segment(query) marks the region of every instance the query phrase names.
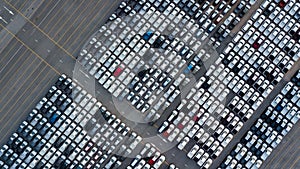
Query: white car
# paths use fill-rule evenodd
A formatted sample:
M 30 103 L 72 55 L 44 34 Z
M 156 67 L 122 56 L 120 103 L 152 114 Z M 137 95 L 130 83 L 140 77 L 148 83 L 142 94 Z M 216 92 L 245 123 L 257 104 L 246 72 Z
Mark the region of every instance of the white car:
M 189 120 L 187 124 L 183 129 L 183 132 L 186 134 L 189 132 L 194 125 L 195 123 L 192 119 L 191 121 L 188 117 Z
M 107 71 L 108 72 L 104 72 L 106 73 L 100 78 L 98 82 L 102 85 L 106 82 L 106 81 L 111 75 L 111 73 Z
M 204 168 L 208 169 L 211 165 L 212 163 L 212 159 L 207 159 L 207 160 L 204 164 Z
M 116 97 L 120 97 L 120 98 L 122 101 L 121 96 L 120 94 L 123 93 L 121 92 L 125 90 L 125 86 L 123 84 L 119 84 L 116 88 L 114 92 L 113 91 L 113 96 Z M 118 80 L 115 82 L 120 82 Z
M 142 159 L 137 165 L 135 168 L 136 169 L 142 169 L 142 168 L 146 163 L 146 161 Z
M 146 143 L 144 148 L 141 150 L 140 155 L 144 155 L 147 150 L 150 149 L 151 145 L 152 144 Z
M 174 129 L 175 128 L 174 124 L 170 124 L 168 129 L 167 130 L 163 132 L 163 135 L 167 137 L 170 135 L 168 134 L 172 134 L 171 133 Z
M 133 160 L 130 165 L 131 166 L 133 167 L 141 160 L 142 156 L 141 155 L 137 155 Z
M 195 144 L 188 153 L 187 155 L 191 160 L 193 157 L 200 147 L 196 144 Z
M 200 128 L 201 127 L 197 124 L 195 124 L 189 132 L 188 135 L 190 138 L 193 138 L 194 136 Z
M 138 144 L 139 143 L 142 141 L 142 137 L 141 136 L 137 136 L 134 141 L 130 144 L 129 148 L 131 148 L 133 150 Z
M 173 122 L 174 125 L 178 125 L 178 123 L 182 120 L 180 119 L 184 118 L 185 114 L 182 112 L 181 111 L 177 117 Z
M 175 128 L 169 136 L 168 139 L 170 142 L 174 142 L 173 141 L 178 134 L 179 134 L 180 130 L 177 128 Z
M 163 155 L 161 155 L 158 160 L 157 160 L 153 166 L 155 169 L 158 169 L 162 164 L 165 160 L 165 156 Z
M 177 145 L 179 146 L 177 146 L 179 150 L 183 150 L 183 149 L 189 141 L 191 139 L 188 137 L 184 137 L 182 141 L 181 139 L 181 142 Z
M 170 124 L 166 121 L 164 121 L 162 125 L 159 127 L 158 132 L 158 133 L 162 133 L 169 125 Z

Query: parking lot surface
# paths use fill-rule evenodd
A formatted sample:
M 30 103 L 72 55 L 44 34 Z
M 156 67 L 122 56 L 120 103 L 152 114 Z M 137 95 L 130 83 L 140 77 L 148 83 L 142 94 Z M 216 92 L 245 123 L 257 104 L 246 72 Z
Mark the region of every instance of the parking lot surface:
M 217 168 L 256 168 L 286 166 L 294 169 L 298 164 L 298 149 L 285 148 L 289 141 L 295 145 L 299 115 L 299 46 L 299 3 L 294 1 L 215 1 L 211 2 L 177 1 L 141 1 L 127 0 L 122 2 L 94 1 L 87 3 L 79 1 L 68 2 L 64 1 L 2 1 L 1 16 L 2 55 L 1 64 L 1 108 L 3 127 L 0 132 L 3 144 L 0 164 L 3 168 L 10 166 L 16 167 L 35 166 L 50 168 L 51 166 L 89 168 Z M 286 160 L 288 154 L 293 154 L 292 159 Z M 40 148 L 31 148 L 39 144 Z M 284 149 L 284 153 L 275 152 Z M 76 134 L 81 138 L 75 139 Z
M 37 24 L 45 22 L 53 17 L 49 16 L 56 14 L 49 10 L 54 7 L 59 8 L 56 10 L 63 12 L 63 6 L 58 4 L 55 7 L 55 3 L 48 1 L 38 1 L 44 5 L 39 4 L 37 5 L 35 1 L 1 1 L 1 3 L 14 12 L 14 17 L 20 17 L 26 21 L 22 28 L 16 34 L 7 28 L 5 24 L 1 23 L 1 57 L 1 72 L 2 76 L 1 81 L 2 88 L 7 90 L 1 90 L 2 99 L 1 104 L 5 110 L 1 111 L 1 116 L 4 120 L 1 120 L 1 137 L 1 144 L 5 144 L 5 139 L 8 139 L 10 133 L 14 131 L 30 109 L 35 105 L 42 95 L 41 94 L 49 89 L 51 82 L 61 74 L 61 72 L 71 75 L 74 68 L 75 62 L 69 55 L 73 56 L 54 41 L 42 30 L 37 30 Z M 81 26 L 83 27 L 87 27 L 87 30 L 95 29 L 100 25 L 104 23 L 106 19 L 96 18 L 92 20 L 89 19 L 89 23 Z M 110 15 L 108 8 L 103 8 L 104 12 L 96 16 L 104 18 Z M 85 43 L 80 41 L 73 42 L 73 49 L 79 51 L 81 47 L 78 43 Z M 41 10 L 31 14 L 34 16 L 27 16 L 26 12 L 32 9 L 31 5 L 35 7 L 34 10 Z M 56 32 L 61 27 L 53 22 L 51 25 Z M 42 19 L 36 24 L 32 22 L 35 18 L 42 15 Z M 75 36 L 74 34 L 73 37 L 82 36 L 80 32 L 84 29 L 82 27 Z M 74 10 L 77 6 L 73 5 L 73 13 L 69 13 L 68 15 L 72 15 L 79 11 Z M 75 30 L 78 27 L 70 27 L 73 25 L 69 25 L 65 29 Z M 10 15 L 5 9 L 1 9 L 1 12 L 5 12 L 6 15 Z M 108 5 L 108 2 L 100 1 L 99 3 Z M 83 33 L 92 34 L 88 31 L 83 31 Z M 49 9 L 45 8 L 41 11 L 42 7 L 49 7 Z M 33 70 L 35 70 L 36 74 L 32 74 Z M 110 4 L 117 6 L 117 1 L 115 4 Z M 37 67 L 39 64 L 41 60 L 40 67 Z M 10 95 L 6 93 L 10 91 Z M 31 35 L 29 34 L 34 31 Z

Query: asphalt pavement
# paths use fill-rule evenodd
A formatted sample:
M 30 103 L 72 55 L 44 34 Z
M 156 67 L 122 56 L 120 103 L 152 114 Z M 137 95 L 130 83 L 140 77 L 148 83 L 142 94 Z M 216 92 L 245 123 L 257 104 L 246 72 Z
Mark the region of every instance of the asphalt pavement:
M 0 141 L 0 145 L 4 145 L 10 134 L 14 132 L 18 126 L 25 118 L 29 112 L 41 98 L 51 86 L 60 73 L 64 73 L 72 77 L 75 63 L 75 58 L 82 46 L 89 38 L 107 19 L 120 2 L 120 0 L 115 1 L 103 0 L 95 1 L 91 0 L 85 1 L 64 1 L 60 0 L 54 1 L 49 1 L 13 0 L 9 1 L 1 0 L 0 5 L 4 5 L 14 12 L 14 17 L 6 13 L 2 16 L 10 22 L 18 21 L 10 25 L 0 21 L 0 78 L 0 133 L 1 137 Z M 298 141 L 299 137 L 299 122 L 279 147 L 275 149 L 271 155 L 263 165 L 262 168 L 300 168 L 299 161 L 300 146 Z M 220 156 L 213 164 L 212 168 L 216 167 L 222 159 L 231 149 L 252 123 L 260 114 L 259 110 L 246 124 Z M 175 148 L 166 152 L 168 162 L 173 162 L 182 164 L 187 168 L 195 168 L 195 163 L 185 166 L 188 160 L 184 153 Z M 107 105 L 114 105 L 105 98 L 110 96 L 100 87 L 97 91 L 97 97 Z M 280 87 L 285 84 L 284 80 L 263 104 L 267 105 L 274 96 L 280 91 Z M 299 69 L 299 63 L 292 70 Z
M 40 1 L 43 5 L 36 6 L 32 6 L 36 1 L 26 0 L 28 1 L 0 1 L 0 4 L 5 6 L 14 11 L 15 16 L 23 20 L 25 24 L 19 25 L 20 29 L 14 31 L 10 29 L 8 25 L 0 23 L 1 32 L 3 32 L 3 37 L 0 41 L 1 46 L 0 71 L 1 80 L 0 81 L 0 134 L 1 136 L 0 145 L 3 145 L 12 133 L 16 130 L 19 125 L 25 118 L 29 112 L 43 96 L 55 81 L 59 74 L 64 73 L 72 77 L 72 73 L 75 63 L 75 56 L 90 35 L 104 23 L 118 5 L 118 1 L 111 2 L 107 0 L 97 1 L 85 1 L 85 5 L 77 4 L 82 1 L 72 1 L 72 6 L 68 3 L 60 4 L 52 3 L 60 1 Z M 56 34 L 59 34 L 59 30 L 68 30 L 59 43 L 53 40 Z M 77 17 L 77 22 L 73 25 L 69 23 L 63 27 L 57 21 L 58 17 L 62 17 L 65 16 L 65 19 L 61 19 L 60 23 L 64 23 L 68 19 L 73 22 Z M 25 16 L 32 8 L 36 10 L 31 17 Z M 69 10 L 65 12 L 65 7 L 73 7 Z M 65 44 L 66 49 L 59 44 Z M 55 10 L 49 11 L 56 5 Z M 55 14 L 60 11 L 60 15 Z M 88 15 L 90 13 L 96 16 Z M 40 20 L 36 17 L 42 17 Z M 72 50 L 72 54 L 68 52 Z M 50 32 L 50 26 L 52 31 Z

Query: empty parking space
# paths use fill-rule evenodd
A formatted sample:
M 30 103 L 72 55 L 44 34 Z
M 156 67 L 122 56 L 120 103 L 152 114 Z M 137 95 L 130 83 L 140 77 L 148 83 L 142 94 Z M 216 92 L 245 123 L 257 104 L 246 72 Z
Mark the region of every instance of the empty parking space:
M 1 106 L 1 132 L 0 130 L 2 136 L 1 143 L 3 143 L 10 133 L 16 129 L 16 125 L 25 117 L 26 113 L 30 108 L 39 98 L 40 93 L 45 86 L 48 86 L 48 82 L 56 75 L 55 71 L 54 71 L 43 62 L 15 39 L 13 39 L 10 44 L 12 45 L 3 51 L 6 51 L 4 59 L 8 58 L 9 59 L 0 63 L 5 63 L 5 66 L 3 66 L 3 71 L 1 71 L 2 76 L 1 81 L 1 98 L 0 102 Z

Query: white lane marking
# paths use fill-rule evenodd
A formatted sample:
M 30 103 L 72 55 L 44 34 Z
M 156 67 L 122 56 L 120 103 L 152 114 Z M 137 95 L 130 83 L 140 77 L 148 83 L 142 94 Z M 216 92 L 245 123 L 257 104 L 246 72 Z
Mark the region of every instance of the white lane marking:
M 57 1 L 56 3 L 46 15 L 43 19 L 37 26 L 38 27 L 42 24 L 49 15 L 51 13 L 61 0 Z M 29 35 L 32 35 L 36 30 L 37 29 L 33 29 L 32 33 Z
M 6 67 L 15 56 L 23 46 L 24 45 L 21 45 L 11 58 L 9 60 L 6 64 L 0 71 L 0 74 Z

